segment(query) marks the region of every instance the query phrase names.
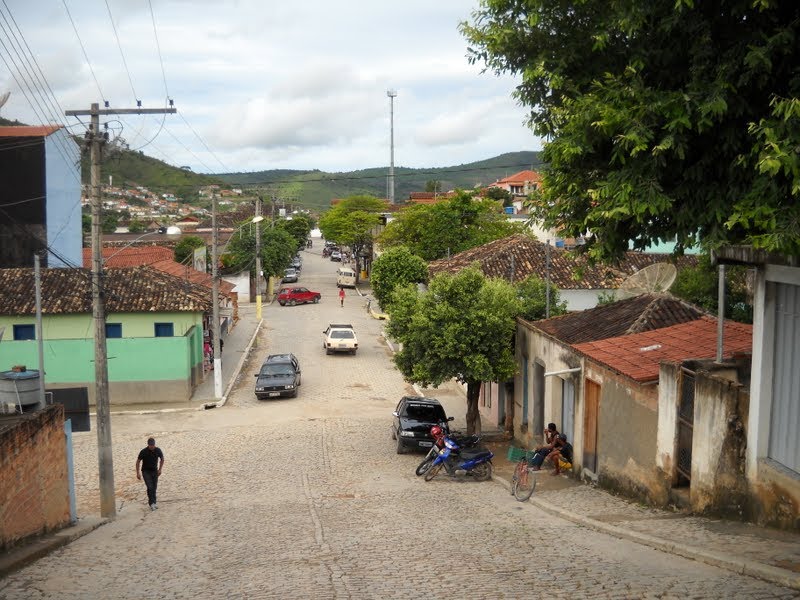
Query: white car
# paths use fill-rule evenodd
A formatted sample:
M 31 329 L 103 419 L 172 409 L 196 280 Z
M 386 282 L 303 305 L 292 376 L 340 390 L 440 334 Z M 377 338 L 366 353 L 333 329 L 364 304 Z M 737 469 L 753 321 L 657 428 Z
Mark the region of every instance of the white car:
M 328 325 L 327 329 L 323 331 L 324 336 L 323 347 L 326 351 L 326 355 L 335 352 L 349 352 L 355 356 L 358 348 L 358 340 L 351 324 L 337 324 L 333 323 Z

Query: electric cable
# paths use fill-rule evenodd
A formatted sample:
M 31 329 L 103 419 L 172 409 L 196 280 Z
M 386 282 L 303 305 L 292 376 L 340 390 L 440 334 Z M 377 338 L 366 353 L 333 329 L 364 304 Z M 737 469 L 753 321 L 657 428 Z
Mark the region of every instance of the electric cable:
M 124 53 L 122 48 L 121 43 L 109 4 L 107 0 L 104 1 L 107 8 L 108 14 L 117 43 L 125 70 L 126 71 L 133 95 L 134 100 L 139 101 L 138 97 L 135 90 L 130 72 L 128 68 Z

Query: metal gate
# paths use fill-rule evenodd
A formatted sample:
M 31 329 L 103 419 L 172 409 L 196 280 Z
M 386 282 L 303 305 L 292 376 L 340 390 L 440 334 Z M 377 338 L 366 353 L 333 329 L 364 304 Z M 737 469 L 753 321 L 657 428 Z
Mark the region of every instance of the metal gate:
M 677 486 L 690 486 L 691 476 L 693 429 L 695 386 L 695 372 L 682 368 L 682 372 L 678 414 L 677 457 Z

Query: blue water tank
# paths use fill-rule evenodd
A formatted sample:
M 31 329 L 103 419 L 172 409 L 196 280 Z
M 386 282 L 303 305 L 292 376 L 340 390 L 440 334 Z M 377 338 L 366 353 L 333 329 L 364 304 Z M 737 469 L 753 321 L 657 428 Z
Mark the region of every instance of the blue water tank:
M 561 238 L 557 238 L 555 241 L 555 247 L 560 248 L 564 248 L 565 244 L 563 239 Z
M 508 206 L 510 207 L 504 207 L 504 210 L 505 214 L 514 214 L 514 207 L 512 206 Z

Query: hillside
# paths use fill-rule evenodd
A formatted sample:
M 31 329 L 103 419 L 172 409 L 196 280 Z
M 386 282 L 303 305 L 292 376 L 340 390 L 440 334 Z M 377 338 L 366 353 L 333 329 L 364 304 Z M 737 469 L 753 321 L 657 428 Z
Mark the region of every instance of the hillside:
M 349 172 L 329 173 L 317 170 L 303 171 L 274 170 L 249 173 L 234 173 L 217 175 L 221 180 L 232 186 L 259 189 L 263 193 L 295 202 L 307 208 L 322 210 L 328 207 L 332 198 L 341 198 L 356 194 L 370 194 L 379 197 L 387 197 L 388 166 Z M 431 180 L 441 181 L 441 190 L 466 189 L 488 184 L 522 170 L 539 168 L 541 164 L 538 152 L 525 151 L 503 154 L 493 158 L 477 162 L 448 167 L 416 169 L 395 167 L 395 196 L 399 199 L 407 198 L 410 193 L 424 191 L 427 182 Z

